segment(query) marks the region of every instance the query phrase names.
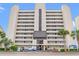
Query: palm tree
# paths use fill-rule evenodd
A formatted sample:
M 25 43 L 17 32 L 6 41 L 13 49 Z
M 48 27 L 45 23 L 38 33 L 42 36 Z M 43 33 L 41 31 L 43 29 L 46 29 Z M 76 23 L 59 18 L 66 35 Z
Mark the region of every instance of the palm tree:
M 70 33 L 66 30 L 64 29 L 60 29 L 62 30 L 59 30 L 58 35 L 63 36 L 64 42 L 64 48 L 66 52 L 66 40 L 65 39 L 67 34 L 68 34 Z
M 1 25 L 0 27 L 0 39 L 4 38 L 6 36 L 2 29 Z
M 73 40 L 75 36 L 77 39 L 78 45 L 79 43 L 79 30 L 75 30 L 77 31 L 72 31 L 71 33 L 71 37 L 73 37 Z
M 8 48 L 14 43 L 11 41 L 12 40 L 7 38 L 5 33 L 1 30 L 0 31 L 0 45 L 2 45 L 2 43 L 5 49 L 6 52 L 7 48 Z
M 3 38 L 7 35 L 3 32 L 1 31 L 0 31 L 0 37 Z
M 70 35 L 73 39 L 74 40 L 77 35 L 77 33 L 76 35 L 77 31 L 72 31 Z M 69 47 L 73 46 L 74 48 L 74 45 L 72 45 Z
M 9 48 L 13 43 L 11 40 L 6 37 L 4 38 L 0 41 L 0 43 L 2 43 L 5 49 L 6 52 L 7 48 Z
M 7 35 L 0 29 L 0 46 L 2 46 L 1 40 Z
M 70 35 L 73 39 L 74 39 L 74 38 L 76 35 L 76 31 L 72 31 Z

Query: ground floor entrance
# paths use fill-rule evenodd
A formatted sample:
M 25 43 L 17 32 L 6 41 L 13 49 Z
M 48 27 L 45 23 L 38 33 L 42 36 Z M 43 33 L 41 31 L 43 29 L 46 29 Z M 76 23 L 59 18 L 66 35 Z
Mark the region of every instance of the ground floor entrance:
M 42 51 L 46 51 L 47 49 L 48 48 L 44 45 L 38 45 L 37 44 L 36 49 Z
M 43 42 L 43 40 L 39 39 L 38 41 L 37 39 L 37 43 L 38 45 L 36 47 L 37 50 L 43 50 L 44 47 L 42 46 Z
M 43 50 L 44 47 L 41 45 L 39 45 L 35 48 L 37 48 L 37 50 Z

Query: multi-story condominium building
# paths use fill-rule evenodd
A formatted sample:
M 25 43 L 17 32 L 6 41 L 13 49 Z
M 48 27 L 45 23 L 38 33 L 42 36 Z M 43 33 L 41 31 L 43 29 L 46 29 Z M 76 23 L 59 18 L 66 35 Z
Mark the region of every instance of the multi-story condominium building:
M 76 29 L 77 30 L 79 30 L 79 17 L 78 15 L 75 19 Z M 78 47 L 79 49 L 79 37 L 77 35 L 76 40 L 77 38 Z
M 71 46 L 72 38 L 68 35 L 67 35 L 65 40 L 67 41 L 65 43 L 64 40 L 62 36 L 58 35 L 58 32 L 59 30 L 64 28 L 64 29 L 69 31 L 70 33 L 72 30 L 72 21 L 71 17 L 70 8 L 68 6 L 64 5 L 62 6 L 61 10 L 46 10 L 45 4 L 40 3 L 36 3 L 38 4 L 35 4 L 35 9 L 33 10 L 22 10 L 18 8 L 20 7 L 16 5 L 11 8 L 11 11 L 9 23 L 8 34 L 9 38 L 11 38 L 15 43 L 18 47 L 22 48 L 27 49 L 31 48 L 39 50 L 45 50 L 49 49 L 47 50 L 55 49 L 59 49 L 64 48 L 64 44 L 66 43 L 66 46 L 68 49 L 70 44 Z

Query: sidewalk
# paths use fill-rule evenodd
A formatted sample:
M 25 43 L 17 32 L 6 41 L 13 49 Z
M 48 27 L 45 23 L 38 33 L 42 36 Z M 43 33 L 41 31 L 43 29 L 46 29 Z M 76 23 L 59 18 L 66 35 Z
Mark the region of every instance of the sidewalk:
M 0 56 L 79 56 L 79 52 L 49 52 L 37 51 L 39 52 L 35 51 L 29 51 L 27 52 L 0 52 Z

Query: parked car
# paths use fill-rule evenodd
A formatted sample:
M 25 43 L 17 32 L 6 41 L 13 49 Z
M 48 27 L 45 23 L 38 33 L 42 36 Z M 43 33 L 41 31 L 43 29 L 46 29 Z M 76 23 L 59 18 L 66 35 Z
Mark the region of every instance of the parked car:
M 36 49 L 32 48 L 24 48 L 23 51 L 36 51 Z

